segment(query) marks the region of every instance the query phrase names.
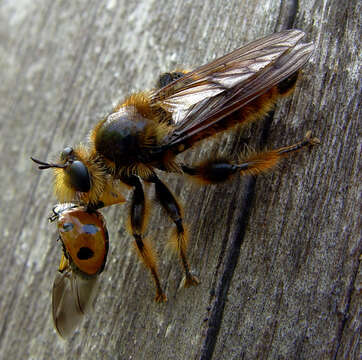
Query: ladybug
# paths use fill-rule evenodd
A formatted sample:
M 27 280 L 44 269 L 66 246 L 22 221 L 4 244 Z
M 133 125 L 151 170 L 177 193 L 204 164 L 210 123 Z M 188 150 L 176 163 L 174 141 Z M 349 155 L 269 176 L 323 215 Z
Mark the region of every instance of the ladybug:
M 53 209 L 54 214 L 50 217 L 50 221 L 57 221 L 58 232 L 62 247 L 63 252 L 57 274 L 53 283 L 52 298 L 52 313 L 54 326 L 59 335 L 64 338 L 72 334 L 74 329 L 78 326 L 92 301 L 97 281 L 98 275 L 103 271 L 106 261 L 109 246 L 108 233 L 105 221 L 100 211 L 90 210 L 85 207 L 69 203 L 56 205 Z

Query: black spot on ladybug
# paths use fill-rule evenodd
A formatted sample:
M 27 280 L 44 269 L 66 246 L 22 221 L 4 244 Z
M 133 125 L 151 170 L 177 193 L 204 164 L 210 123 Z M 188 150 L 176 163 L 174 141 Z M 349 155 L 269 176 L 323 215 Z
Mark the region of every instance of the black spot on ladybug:
M 71 231 L 73 229 L 74 225 L 73 223 L 64 223 L 63 226 L 63 230 L 66 232 Z
M 96 234 L 99 230 L 97 226 L 92 224 L 87 224 L 82 226 L 82 230 L 84 233 L 91 234 Z
M 93 250 L 87 247 L 81 247 L 78 252 L 77 255 L 77 257 L 81 260 L 86 260 L 92 258 L 94 254 Z

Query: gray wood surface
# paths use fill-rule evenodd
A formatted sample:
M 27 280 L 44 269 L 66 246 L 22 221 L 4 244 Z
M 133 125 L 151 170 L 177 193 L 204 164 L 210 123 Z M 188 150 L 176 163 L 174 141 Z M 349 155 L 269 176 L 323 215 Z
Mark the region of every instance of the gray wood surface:
M 0 3 L 0 159 L 1 165 L 0 260 L 0 359 L 327 359 L 360 359 L 361 303 L 361 234 L 360 209 L 361 202 L 360 71 L 361 2 L 356 0 L 244 1 L 169 1 L 165 0 L 117 1 L 7 1 Z M 323 141 L 320 146 L 284 161 L 276 171 L 256 179 L 237 177 L 228 185 L 200 187 L 173 176 L 162 176 L 185 206 L 185 217 L 191 232 L 189 255 L 192 267 L 203 282 L 196 288 L 179 289 L 182 275 L 178 260 L 165 249 L 171 225 L 157 206 L 153 206 L 148 235 L 157 245 L 161 277 L 170 301 L 162 306 L 153 302 L 154 290 L 148 274 L 134 255 L 131 237 L 125 232 L 126 204 L 103 211 L 109 226 L 111 245 L 108 261 L 93 309 L 71 339 L 65 342 L 58 338 L 51 324 L 51 287 L 60 257 L 55 226 L 48 224 L 47 217 L 55 199 L 52 194 L 51 173 L 39 173 L 29 159 L 32 154 L 41 159 L 53 159 L 64 146 L 84 141 L 90 128 L 120 100 L 133 91 L 151 88 L 159 73 L 182 66 L 193 68 L 265 34 L 292 27 L 303 29 L 316 44 L 316 51 L 293 95 L 279 104 L 273 116 L 238 133 L 226 134 L 216 142 L 209 142 L 185 156 L 190 162 L 209 156 L 234 154 L 243 151 L 245 142 L 252 148 L 275 147 L 299 141 L 310 128 Z

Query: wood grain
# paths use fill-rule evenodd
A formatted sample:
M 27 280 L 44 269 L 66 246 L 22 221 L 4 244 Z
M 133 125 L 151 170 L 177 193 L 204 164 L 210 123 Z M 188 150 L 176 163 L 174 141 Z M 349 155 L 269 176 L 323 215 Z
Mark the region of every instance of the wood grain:
M 0 128 L 1 190 L 0 359 L 356 359 L 360 357 L 361 292 L 360 151 L 360 23 L 361 1 L 221 1 L 207 2 L 199 0 L 176 2 L 164 0 L 118 1 L 24 1 L 4 1 L 0 6 Z M 303 29 L 317 47 L 293 95 L 281 103 L 269 118 L 238 133 L 225 134 L 216 142 L 208 142 L 184 156 L 191 163 L 208 156 L 238 154 L 248 146 L 256 149 L 277 147 L 299 141 L 310 128 L 323 142 L 318 148 L 298 154 L 282 163 L 278 170 L 259 178 L 237 178 L 227 185 L 200 187 L 169 174 L 163 178 L 185 206 L 185 217 L 192 234 L 189 247 L 190 262 L 203 283 L 192 289 L 179 289 L 182 276 L 180 264 L 165 248 L 171 226 L 158 206 L 154 205 L 147 235 L 157 244 L 161 279 L 170 299 L 166 305 L 153 303 L 153 288 L 149 276 L 134 254 L 131 237 L 124 231 L 127 205 L 105 210 L 111 241 L 108 264 L 103 274 L 94 308 L 71 339 L 65 342 L 57 337 L 50 320 L 51 288 L 60 256 L 55 227 L 47 223 L 47 215 L 56 201 L 52 193 L 51 174 L 38 172 L 28 158 L 32 155 L 45 160 L 54 158 L 64 146 L 84 141 L 90 128 L 120 100 L 133 91 L 151 88 L 160 73 L 181 66 L 192 68 L 266 34 L 291 27 Z

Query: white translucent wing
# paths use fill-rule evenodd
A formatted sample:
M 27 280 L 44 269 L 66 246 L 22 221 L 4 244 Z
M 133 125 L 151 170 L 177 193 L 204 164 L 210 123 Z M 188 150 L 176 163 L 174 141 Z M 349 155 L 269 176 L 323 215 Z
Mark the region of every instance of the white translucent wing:
M 59 273 L 58 271 L 53 284 L 52 297 L 52 315 L 55 328 L 61 337 L 65 338 L 72 334 L 77 326 L 80 324 L 86 311 L 91 303 L 94 296 L 97 279 L 97 277 L 87 279 L 83 278 L 69 270 Z
M 289 30 L 273 34 L 257 40 L 191 72 L 155 92 L 152 96 L 152 104 L 163 108 L 172 114 L 174 130 L 164 142 L 170 146 L 181 142 L 199 132 L 211 127 L 226 116 L 242 107 L 298 70 L 306 63 L 313 50 L 313 44 L 300 41 L 306 34 L 299 30 Z
M 291 49 L 304 37 L 305 33 L 299 30 L 287 30 L 282 32 L 272 34 L 252 42 L 230 53 L 196 69 L 168 85 L 158 90 L 153 96 L 153 102 L 160 104 L 174 115 L 179 111 L 183 111 L 193 105 L 207 98 L 213 97 L 220 93 L 232 88 L 241 83 L 247 83 L 256 74 L 280 57 L 282 54 Z

